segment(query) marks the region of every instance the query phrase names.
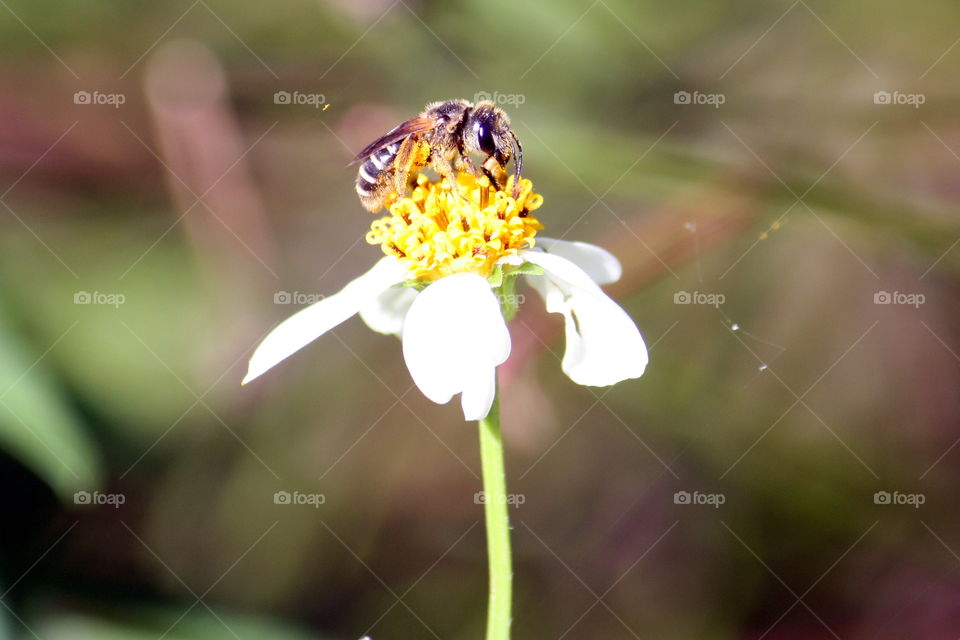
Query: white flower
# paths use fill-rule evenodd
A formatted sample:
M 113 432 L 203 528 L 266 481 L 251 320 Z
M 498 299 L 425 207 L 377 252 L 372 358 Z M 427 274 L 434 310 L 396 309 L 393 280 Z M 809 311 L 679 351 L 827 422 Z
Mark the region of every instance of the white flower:
M 244 383 L 254 379 L 312 341 L 358 312 L 373 331 L 401 336 L 405 362 L 417 387 L 434 402 L 445 403 L 460 393 L 465 420 L 480 420 L 488 414 L 495 396 L 495 369 L 509 357 L 511 341 L 497 297 L 486 278 L 474 273 L 457 273 L 437 279 L 420 292 L 401 285 L 410 277 L 397 259 L 387 256 L 378 261 L 371 270 L 349 283 L 338 293 L 301 310 L 277 326 L 254 351 Z M 566 346 L 561 368 L 576 383 L 589 386 L 606 386 L 642 375 L 648 361 L 647 351 L 638 329 L 626 312 L 603 292 L 599 285 L 617 281 L 621 275 L 620 263 L 610 253 L 594 245 L 538 237 L 535 249 L 523 250 L 504 264 L 530 263 L 541 267 L 543 274 L 523 276 L 545 300 L 547 311 L 564 315 Z

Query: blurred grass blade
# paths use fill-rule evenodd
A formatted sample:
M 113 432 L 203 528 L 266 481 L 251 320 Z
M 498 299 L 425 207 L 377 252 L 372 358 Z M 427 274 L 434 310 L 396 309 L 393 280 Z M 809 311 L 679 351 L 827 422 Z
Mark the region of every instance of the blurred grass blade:
M 0 316 L 0 447 L 38 475 L 63 498 L 81 488 L 89 489 L 96 484 L 100 476 L 100 466 L 97 453 L 83 426 L 54 383 L 44 372 L 40 354 L 34 354 L 24 343 L 23 339 L 12 332 L 4 319 Z
M 74 614 L 56 614 L 46 618 L 37 627 L 38 635 L 46 640 L 157 640 L 161 635 L 169 640 L 251 640 L 265 638 L 273 640 L 321 640 L 318 636 L 304 632 L 272 619 L 211 610 L 206 612 L 198 608 L 185 614 L 180 608 L 126 611 L 122 619 L 96 618 L 91 616 Z

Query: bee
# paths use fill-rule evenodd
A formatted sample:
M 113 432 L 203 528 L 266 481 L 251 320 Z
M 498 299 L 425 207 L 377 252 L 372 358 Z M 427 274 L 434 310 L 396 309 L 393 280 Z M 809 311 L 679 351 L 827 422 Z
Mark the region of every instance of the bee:
M 486 175 L 493 185 L 503 190 L 506 179 L 506 167 L 511 158 L 515 159 L 516 176 L 513 197 L 519 196 L 519 183 L 522 167 L 522 149 L 518 138 L 511 128 L 508 116 L 491 102 L 484 101 L 474 104 L 465 100 L 450 100 L 428 104 L 422 113 L 402 123 L 364 148 L 347 166 L 362 162 L 356 181 L 356 190 L 364 207 L 373 213 L 379 210 L 390 193 L 404 194 L 411 174 L 425 167 L 430 167 L 451 184 L 456 184 L 454 172 L 467 170 L 477 176 Z M 470 156 L 472 152 L 487 156 L 478 168 Z

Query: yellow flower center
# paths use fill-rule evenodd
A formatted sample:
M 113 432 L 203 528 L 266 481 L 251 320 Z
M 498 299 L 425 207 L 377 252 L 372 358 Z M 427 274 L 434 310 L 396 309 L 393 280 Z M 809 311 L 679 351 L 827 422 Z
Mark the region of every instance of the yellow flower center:
M 542 196 L 534 193 L 530 180 L 521 179 L 518 199 L 512 197 L 514 176 L 510 177 L 504 190 L 494 188 L 485 176 L 479 178 L 467 173 L 457 175 L 457 190 L 451 190 L 445 178 L 432 183 L 424 174 L 417 175 L 416 184 L 409 197 L 395 198 L 389 206 L 390 215 L 375 220 L 366 236 L 367 243 L 380 245 L 385 254 L 397 257 L 415 280 L 430 281 L 455 273 L 472 272 L 487 277 L 498 261 L 534 244 L 534 235 L 543 226 L 530 213 L 542 206 Z

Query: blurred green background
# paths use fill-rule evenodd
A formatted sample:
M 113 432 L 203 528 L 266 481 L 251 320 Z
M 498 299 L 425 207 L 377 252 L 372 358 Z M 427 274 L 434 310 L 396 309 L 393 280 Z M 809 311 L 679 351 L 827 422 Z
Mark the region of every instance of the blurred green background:
M 610 291 L 634 317 L 652 350 L 645 377 L 606 389 L 578 388 L 560 372 L 561 325 L 532 294 L 512 326 L 514 350 L 502 373 L 509 488 L 525 498 L 513 513 L 516 586 L 515 638 L 548 638 L 956 638 L 960 631 L 960 475 L 958 471 L 960 218 L 959 9 L 955 2 L 731 2 L 322 0 L 160 2 L 4 0 L 0 2 L 0 222 L 0 476 L 5 487 L 0 542 L 0 638 L 91 639 L 478 638 L 484 623 L 486 571 L 476 434 L 455 405 L 433 406 L 412 385 L 397 342 L 351 320 L 246 389 L 239 386 L 250 351 L 270 327 L 317 296 L 334 292 L 379 257 L 362 239 L 372 217 L 359 206 L 347 162 L 357 149 L 435 99 L 494 97 L 508 113 L 524 145 L 527 174 L 545 198 L 543 235 L 598 243 L 622 258 L 626 275 Z M 276 493 L 313 497 L 314 504 L 283 504 Z

